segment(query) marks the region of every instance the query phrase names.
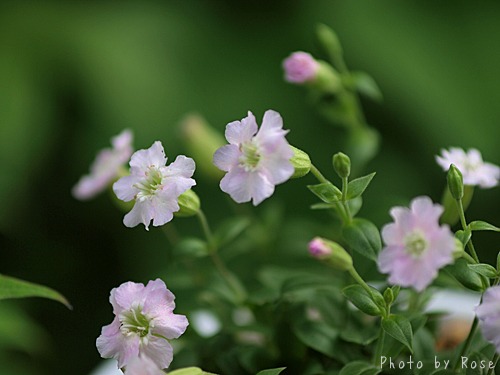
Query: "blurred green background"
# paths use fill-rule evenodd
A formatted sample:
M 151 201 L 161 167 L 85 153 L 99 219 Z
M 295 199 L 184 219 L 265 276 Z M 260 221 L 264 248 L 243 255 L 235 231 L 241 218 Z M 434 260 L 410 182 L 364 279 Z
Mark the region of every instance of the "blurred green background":
M 304 50 L 325 59 L 313 33 L 318 22 L 327 24 L 338 32 L 349 68 L 368 72 L 376 79 L 384 95 L 383 104 L 363 101 L 368 121 L 383 136 L 380 152 L 365 170 L 377 172 L 360 215 L 371 219 L 380 227 L 390 220 L 388 210 L 394 204 L 406 204 L 416 195 L 428 195 L 439 202 L 446 178 L 433 159 L 442 147 L 480 148 L 485 160 L 500 164 L 499 131 L 500 2 L 492 1 L 467 2 L 443 1 L 325 1 L 192 1 L 135 1 L 65 2 L 5 1 L 0 4 L 0 237 L 0 272 L 53 287 L 63 293 L 74 305 L 73 312 L 49 300 L 1 301 L 0 309 L 0 374 L 88 374 L 100 359 L 94 344 L 102 326 L 113 320 L 108 299 L 110 289 L 129 279 L 143 282 L 164 275 L 167 243 L 160 230 L 128 229 L 122 225 L 122 215 L 105 194 L 85 204 L 75 200 L 69 191 L 89 166 L 99 148 L 108 147 L 110 137 L 129 127 L 135 133 L 135 148 L 147 148 L 156 140 L 161 140 L 171 161 L 178 154 L 187 152 L 179 133 L 179 121 L 193 110 L 222 132 L 228 122 L 243 118 L 250 109 L 260 121 L 267 108 L 281 112 L 292 144 L 308 152 L 317 166 L 332 178 L 331 155 L 342 150 L 344 130 L 333 127 L 314 111 L 303 89 L 284 83 L 281 61 L 293 51 Z M 316 200 L 304 187 L 315 180 L 310 176 L 279 186 L 272 200 L 265 201 L 256 211 L 265 213 L 280 206 L 287 223 L 311 222 L 305 234 L 310 236 L 327 216 L 307 209 Z M 215 182 L 196 172 L 196 190 L 209 217 L 215 222 L 223 220 L 230 206 Z M 478 191 L 467 217 L 500 224 L 498 189 Z M 487 259 L 494 259 L 498 250 L 492 234 L 480 233 L 476 245 Z M 200 235 L 195 219 L 175 220 L 179 233 Z M 190 303 L 177 293 L 178 313 L 185 313 Z M 305 250 L 306 237 L 294 246 Z

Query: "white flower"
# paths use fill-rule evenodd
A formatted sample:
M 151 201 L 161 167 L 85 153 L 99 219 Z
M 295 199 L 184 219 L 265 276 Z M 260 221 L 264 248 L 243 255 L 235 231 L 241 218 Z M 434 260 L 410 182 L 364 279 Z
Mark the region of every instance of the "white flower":
M 463 181 L 464 185 L 477 185 L 483 188 L 490 188 L 497 185 L 500 178 L 500 168 L 494 164 L 483 162 L 481 154 L 478 150 L 473 148 L 468 150 L 467 153 L 462 149 L 453 147 L 448 150 L 441 150 L 441 156 L 436 156 L 437 163 L 447 172 L 451 164 L 453 164 L 459 169 L 463 176 Z
M 197 183 L 191 178 L 195 169 L 194 160 L 182 155 L 178 156 L 174 162 L 166 166 L 167 159 L 161 142 L 157 141 L 148 149 L 135 152 L 132 156 L 130 162 L 130 175 L 123 177 L 112 186 L 117 198 L 127 202 L 135 199 L 134 207 L 124 218 L 123 223 L 128 227 L 133 227 L 142 222 L 148 230 L 151 219 L 154 226 L 160 226 L 170 221 L 173 217 L 173 213 L 179 210 L 178 197 Z
M 285 182 L 294 174 L 294 168 L 290 160 L 293 155 L 293 150 L 284 137 L 288 131 L 282 130 L 283 122 L 279 113 L 269 109 L 264 115 L 262 125 L 259 130 L 253 113 L 248 112 L 248 116 L 240 121 L 231 122 L 226 126 L 225 137 L 230 144 L 219 148 L 214 155 L 214 164 L 220 169 L 227 172 L 220 183 L 222 191 L 227 192 L 238 204 L 252 200 L 255 206 L 273 194 L 275 185 Z
M 90 174 L 83 176 L 75 186 L 72 191 L 73 196 L 80 200 L 87 200 L 92 198 L 105 189 L 113 180 L 117 178 L 121 167 L 131 157 L 133 150 L 132 145 L 133 136 L 131 130 L 124 130 L 118 135 L 112 138 L 111 142 L 113 146 L 113 149 L 108 148 L 101 150 L 96 157 L 90 168 Z

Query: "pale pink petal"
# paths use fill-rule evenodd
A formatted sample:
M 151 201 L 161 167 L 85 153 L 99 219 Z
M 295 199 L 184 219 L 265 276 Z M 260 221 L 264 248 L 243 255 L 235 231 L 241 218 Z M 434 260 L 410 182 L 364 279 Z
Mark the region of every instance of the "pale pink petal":
M 250 112 L 248 112 L 248 116 L 240 121 L 235 121 L 230 123 L 226 126 L 225 135 L 226 138 L 229 143 L 237 145 L 249 141 L 257 133 L 258 127 L 254 115 Z
M 241 155 L 241 151 L 239 149 L 237 145 L 231 144 L 223 146 L 216 151 L 213 157 L 213 162 L 217 167 L 223 171 L 228 172 L 232 168 L 237 167 L 239 160 L 238 160 Z
M 167 340 L 153 336 L 152 335 L 150 339 L 146 345 L 142 345 L 140 349 L 141 355 L 144 355 L 152 359 L 161 369 L 168 368 L 173 359 L 173 349 Z
M 126 368 L 125 375 L 166 375 L 158 366 L 153 360 L 146 356 L 138 356 L 130 361 Z
M 101 335 L 96 339 L 96 347 L 103 358 L 115 358 L 118 362 L 118 367 L 120 368 L 126 365 L 130 359 L 139 355 L 139 345 L 140 341 L 138 336 L 125 336 L 120 333 L 120 321 L 116 318 L 110 325 L 103 327 Z
M 142 175 L 144 170 L 145 170 L 150 166 L 165 166 L 167 159 L 165 155 L 164 149 L 160 141 L 156 141 L 150 148 L 143 150 L 136 151 L 132 156 L 130 161 L 131 173 L 134 174 Z
M 155 208 L 152 203 L 151 199 L 146 199 L 143 201 L 136 201 L 131 211 L 125 215 L 123 221 L 124 225 L 131 228 L 136 226 L 141 223 L 145 226 L 146 230 L 149 230 L 149 225 L 151 221 L 154 217 L 155 212 Z
M 294 172 L 294 168 L 290 161 L 291 157 L 293 156 L 293 152 L 291 148 L 287 145 L 290 153 L 286 152 L 284 153 L 285 157 L 282 156 L 282 154 L 276 154 L 261 161 L 259 165 L 259 169 L 273 185 L 280 184 L 288 180 L 292 176 Z
M 163 315 L 171 314 L 175 307 L 175 303 L 174 301 L 175 297 L 172 292 L 168 290 L 164 282 L 160 278 L 153 281 L 149 281 L 145 288 L 145 292 L 147 295 L 146 300 L 143 307 L 144 312 L 149 315 L 155 317 Z
M 381 235 L 384 242 L 386 244 L 389 246 L 391 245 L 395 245 L 403 243 L 404 239 L 404 233 L 401 229 L 399 225 L 394 224 L 396 223 L 391 223 L 383 226 L 381 231 Z
M 195 163 L 193 159 L 180 154 L 176 158 L 174 162 L 173 162 L 165 168 L 165 177 L 178 177 L 191 178 L 195 170 Z
M 130 282 L 126 282 L 121 284 L 118 288 L 113 288 L 110 293 L 110 302 L 113 307 L 113 313 L 118 314 L 125 310 L 129 309 L 135 304 L 142 304 L 143 300 L 144 289 L 144 285 L 139 283 Z
M 133 134 L 129 129 L 125 129 L 119 134 L 111 139 L 112 144 L 115 149 L 132 151 L 131 144 L 133 140 Z M 131 151 L 130 154 L 127 158 L 128 159 L 132 153 Z
M 227 193 L 238 203 L 248 202 L 248 201 L 253 200 L 253 204 L 257 205 L 265 199 L 272 195 L 274 191 L 274 185 L 269 182 L 266 178 L 258 173 L 249 173 L 240 168 L 236 169 L 233 169 L 224 176 L 220 183 L 221 190 Z
M 183 315 L 170 313 L 171 314 L 164 314 L 155 318 L 155 325 L 154 332 L 168 339 L 175 339 L 181 336 L 186 330 L 189 324 L 187 317 Z
M 140 180 L 138 176 L 130 175 L 129 176 L 125 176 L 121 178 L 113 184 L 113 190 L 118 199 L 122 200 L 126 202 L 130 201 L 134 199 L 139 190 L 138 188 L 133 185 L 137 184 Z

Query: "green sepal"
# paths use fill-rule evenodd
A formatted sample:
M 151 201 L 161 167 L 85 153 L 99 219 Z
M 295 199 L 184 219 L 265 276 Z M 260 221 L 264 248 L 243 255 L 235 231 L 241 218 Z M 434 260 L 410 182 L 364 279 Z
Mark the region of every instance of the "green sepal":
M 452 197 L 456 200 L 460 200 L 464 197 L 464 192 L 463 177 L 461 171 L 453 164 L 451 164 L 449 169 L 447 173 L 447 185 Z
M 348 183 L 347 198 L 348 200 L 353 199 L 359 196 L 361 196 L 373 178 L 375 176 L 376 172 L 374 172 L 370 174 L 353 180 Z
M 179 217 L 190 217 L 195 215 L 199 212 L 200 208 L 200 200 L 197 194 L 193 190 L 189 189 L 183 193 L 178 197 L 178 202 L 180 209 L 176 212 L 174 212 L 174 216 Z
M 383 294 L 384 300 L 386 304 L 386 305 L 390 306 L 394 302 L 395 298 L 392 288 L 386 288 L 386 289 Z
M 491 231 L 500 232 L 500 228 L 497 227 L 491 224 L 484 221 L 481 221 L 477 220 L 479 221 L 474 221 L 469 224 L 470 230 L 473 231 Z
M 58 292 L 48 287 L 0 274 L 0 300 L 4 299 L 34 297 L 38 297 L 50 299 L 64 304 L 68 309 L 72 309 L 71 305 L 65 297 Z
M 481 263 L 479 264 L 468 264 L 468 267 L 475 272 L 486 277 L 490 279 L 497 278 L 498 274 L 497 270 L 492 266 L 488 264 Z
M 412 354 L 413 351 L 412 346 L 413 334 L 412 327 L 408 319 L 400 315 L 392 315 L 382 318 L 381 324 L 384 331 L 396 340 L 403 344 L 409 349 Z
M 351 77 L 351 84 L 356 91 L 369 98 L 375 101 L 380 102 L 384 99 L 381 91 L 375 80 L 370 75 L 365 72 L 351 72 L 350 79 Z
M 310 172 L 311 166 L 311 161 L 309 155 L 303 151 L 295 147 L 290 145 L 294 153 L 293 157 L 289 160 L 294 168 L 294 173 L 290 178 L 298 178 L 302 177 L 306 175 Z
M 381 368 L 374 365 L 368 362 L 362 361 L 355 361 L 347 364 L 340 370 L 339 375 L 374 375 L 379 374 L 382 370 Z
M 371 222 L 365 219 L 355 218 L 352 222 L 344 226 L 342 230 L 342 234 L 345 241 L 351 249 L 372 260 L 376 261 L 382 246 L 381 241 L 380 234 L 376 226 Z
M 315 185 L 307 185 L 308 189 L 325 203 L 332 203 L 340 201 L 342 197 L 342 192 L 335 186 L 331 182 L 328 182 Z
M 355 284 L 346 287 L 342 291 L 343 295 L 350 301 L 360 310 L 365 313 L 372 316 L 380 316 L 382 315 L 381 311 L 379 307 L 373 300 L 369 293 L 362 287 L 359 285 Z
M 282 367 L 280 368 L 276 368 L 263 370 L 258 372 L 256 375 L 277 375 L 279 374 L 286 369 L 286 367 Z
M 469 241 L 471 237 L 471 230 L 469 226 L 464 230 L 459 230 L 455 233 L 455 237 L 463 244 L 464 248 Z
M 339 153 L 334 154 L 332 158 L 332 162 L 334 170 L 341 179 L 349 177 L 351 169 L 351 162 L 349 157 L 345 154 L 341 152 L 337 152 Z
M 455 263 L 446 267 L 445 270 L 449 272 L 458 282 L 467 288 L 474 291 L 478 291 L 482 292 L 484 289 L 483 283 L 480 275 L 468 267 L 468 262 L 464 258 L 460 258 L 455 261 Z

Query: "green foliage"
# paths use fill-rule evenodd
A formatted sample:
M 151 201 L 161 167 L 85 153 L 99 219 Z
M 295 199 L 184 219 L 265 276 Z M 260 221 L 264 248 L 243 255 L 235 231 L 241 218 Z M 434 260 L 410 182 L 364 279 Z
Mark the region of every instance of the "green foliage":
M 0 275 L 0 300 L 5 299 L 15 298 L 38 297 L 50 299 L 64 304 L 67 308 L 72 309 L 70 304 L 65 297 L 56 291 L 48 287 L 25 281 L 15 278 L 3 275 Z
M 342 290 L 343 295 L 348 299 L 359 309 L 369 315 L 378 316 L 382 315 L 380 309 L 365 289 L 359 285 L 355 284 L 347 287 Z
M 365 190 L 366 189 L 373 178 L 375 176 L 376 172 L 374 172 L 370 174 L 353 180 L 349 182 L 348 186 L 347 199 L 349 199 L 350 200 L 362 195 Z
M 315 185 L 308 185 L 308 189 L 324 202 L 327 203 L 332 203 L 340 201 L 342 196 L 342 192 L 335 186 L 332 183 L 328 182 L 327 183 L 323 183 Z
M 371 222 L 365 219 L 355 218 L 352 222 L 344 226 L 342 230 L 342 235 L 346 243 L 351 249 L 372 260 L 376 261 L 382 246 L 379 232 L 376 226 Z
M 491 231 L 500 232 L 500 228 L 497 227 L 491 224 L 484 221 L 478 221 L 480 220 L 476 221 L 472 221 L 469 225 L 471 231 Z
M 260 371 L 255 375 L 277 375 L 281 373 L 282 371 L 286 369 L 286 367 L 282 367 L 280 368 L 268 369 Z
M 369 362 L 359 361 L 355 361 L 350 363 L 343 367 L 339 374 L 340 375 L 374 375 L 378 374 L 383 370 L 379 367 L 375 366 Z
M 401 315 L 390 315 L 390 316 L 382 318 L 381 325 L 385 332 L 408 348 L 409 352 L 413 352 L 412 345 L 413 338 L 413 334 L 412 327 L 408 319 Z
M 484 291 L 484 286 L 481 277 L 478 273 L 469 268 L 466 260 L 461 258 L 456 260 L 454 264 L 445 267 L 445 270 L 451 274 L 458 282 L 467 288 L 476 291 Z

